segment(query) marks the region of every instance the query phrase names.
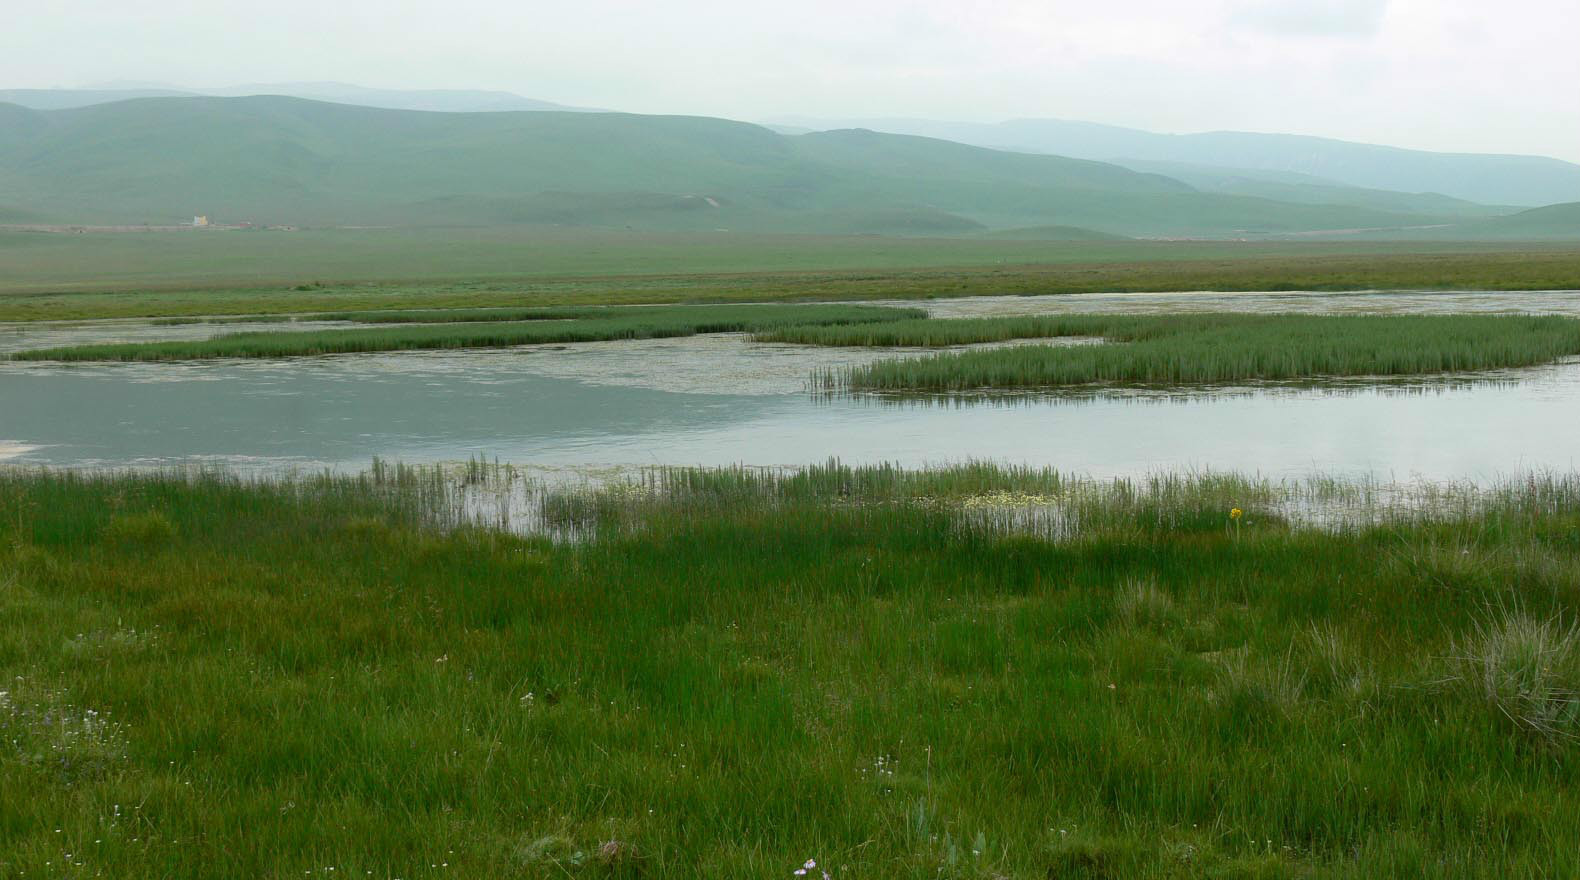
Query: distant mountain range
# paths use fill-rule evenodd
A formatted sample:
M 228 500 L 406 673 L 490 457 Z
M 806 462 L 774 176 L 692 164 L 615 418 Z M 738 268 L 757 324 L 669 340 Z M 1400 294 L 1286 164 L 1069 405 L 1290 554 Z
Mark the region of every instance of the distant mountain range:
M 270 96 L 233 98 L 166 96 L 43 110 L 0 102 L 0 223 L 165 224 L 205 213 L 220 223 L 315 225 L 458 225 L 547 224 L 665 230 L 1023 236 L 1028 238 L 1233 237 L 1300 235 L 1580 237 L 1580 220 L 1561 210 L 1533 216 L 1447 197 L 1354 187 L 1278 172 L 1237 173 L 1196 165 L 1157 165 L 1141 170 L 1098 161 L 984 148 L 937 139 L 856 129 L 785 135 L 757 125 L 710 118 L 551 111 L 421 112 Z
M 32 109 L 47 110 L 69 109 L 138 98 L 161 97 L 223 97 L 282 96 L 379 108 L 445 112 L 583 111 L 587 109 L 528 98 L 502 91 L 460 90 L 398 90 L 376 89 L 335 82 L 294 82 L 290 83 L 249 84 L 217 89 L 193 89 L 155 84 L 113 85 L 90 89 L 0 90 L 0 103 L 11 103 Z
M 1047 119 L 1029 119 L 983 124 L 914 119 L 848 119 L 832 120 L 792 117 L 775 121 L 793 132 L 856 128 L 923 136 L 994 148 L 1085 158 L 1167 173 L 1185 166 L 1263 182 L 1302 183 L 1331 186 L 1359 187 L 1411 193 L 1433 193 L 1491 205 L 1535 206 L 1580 200 L 1580 165 L 1546 157 L 1428 152 L 1296 135 L 1225 132 L 1174 135 L 1092 123 Z

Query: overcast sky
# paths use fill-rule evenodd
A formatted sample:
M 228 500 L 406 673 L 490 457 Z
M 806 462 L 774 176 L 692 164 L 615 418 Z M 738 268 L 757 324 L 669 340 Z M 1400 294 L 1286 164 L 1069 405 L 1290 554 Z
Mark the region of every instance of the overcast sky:
M 212 88 L 250 82 L 337 80 L 380 88 L 499 88 L 551 101 L 640 112 L 706 114 L 754 121 L 790 114 L 829 117 L 913 116 L 978 121 L 1020 117 L 1060 117 L 1171 131 L 1226 129 L 1299 132 L 1429 149 L 1542 153 L 1580 162 L 1580 2 L 1573 0 L 791 0 L 787 2 L 563 0 L 161 0 L 152 4 L 119 0 L 0 0 L 0 88 L 56 87 L 133 80 Z

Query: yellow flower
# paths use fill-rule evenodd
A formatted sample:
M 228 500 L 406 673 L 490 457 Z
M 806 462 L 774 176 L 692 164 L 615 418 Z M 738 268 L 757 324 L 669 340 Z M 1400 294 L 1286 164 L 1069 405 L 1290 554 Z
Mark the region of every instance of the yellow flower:
M 1236 507 L 1231 510 L 1229 515 L 1232 520 L 1239 520 L 1243 515 L 1243 510 L 1237 507 Z

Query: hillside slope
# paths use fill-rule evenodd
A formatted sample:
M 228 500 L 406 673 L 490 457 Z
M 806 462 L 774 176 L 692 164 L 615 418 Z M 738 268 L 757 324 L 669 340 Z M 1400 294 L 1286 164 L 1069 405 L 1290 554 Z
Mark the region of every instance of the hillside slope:
M 750 231 L 948 233 L 1024 227 L 1076 226 L 1113 234 L 1155 236 L 1215 236 L 1357 228 L 1393 228 L 1442 222 L 1442 215 L 1294 202 L 1199 191 L 1176 179 L 1092 161 L 1004 152 L 923 138 L 848 130 L 787 137 L 759 126 L 710 118 L 550 112 L 439 113 L 387 110 L 278 97 L 210 98 L 147 98 L 52 112 L 0 105 L 0 180 L 12 210 L 67 223 L 171 223 L 200 212 L 223 222 L 310 225 L 420 225 L 532 223 L 665 229 L 734 229 Z
M 1289 172 L 1227 168 L 1189 163 L 1139 160 L 1124 160 L 1119 164 L 1130 169 L 1173 177 L 1202 191 L 1251 196 L 1307 204 L 1345 205 L 1394 212 L 1430 214 L 1469 219 L 1487 218 L 1517 213 L 1519 208 L 1481 204 L 1435 193 L 1413 193 L 1382 189 L 1350 186 L 1315 176 Z
M 1478 237 L 1523 240 L 1567 240 L 1580 239 L 1580 202 L 1572 202 L 1533 209 L 1508 216 L 1491 219 L 1462 230 L 1475 233 Z

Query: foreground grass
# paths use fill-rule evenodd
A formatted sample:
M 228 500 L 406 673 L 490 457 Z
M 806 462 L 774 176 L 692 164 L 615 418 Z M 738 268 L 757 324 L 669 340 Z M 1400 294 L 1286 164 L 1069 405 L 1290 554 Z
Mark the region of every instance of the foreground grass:
M 1254 497 L 1236 522 L 1224 508 L 1235 481 L 1182 482 L 1149 502 L 1144 492 L 1064 542 L 981 530 L 939 505 L 895 502 L 986 489 L 1061 492 L 1058 478 L 977 468 L 930 476 L 829 470 L 794 483 L 729 472 L 671 476 L 631 520 L 578 544 L 423 527 L 422 505 L 399 487 L 357 480 L 253 487 L 219 479 L 0 475 L 0 873 L 7 876 L 782 877 L 811 857 L 837 877 L 1509 877 L 1577 874 L 1580 646 L 1571 625 L 1580 593 L 1580 501 L 1531 483 L 1462 518 L 1332 533 L 1288 528 Z
M 1440 289 L 1447 290 L 1580 289 L 1580 250 L 1571 245 L 1512 244 L 1159 242 L 1067 243 L 853 237 L 622 234 L 564 230 L 505 229 L 501 230 L 316 230 L 295 234 L 60 235 L 0 232 L 0 321 L 270 314 L 397 309 L 569 306 L 645 303 L 842 300 L 1119 291 Z
M 821 374 L 816 380 L 826 387 L 860 390 L 937 391 L 1124 383 L 1173 385 L 1349 376 L 1383 376 L 1475 371 L 1546 364 L 1580 352 L 1580 320 L 1561 317 L 1448 315 L 1442 316 L 1339 315 L 1329 316 L 1194 313 L 1171 315 L 1073 315 L 941 320 L 915 319 L 865 326 L 784 328 L 759 334 L 761 340 L 825 345 L 938 346 L 1044 337 L 1102 337 L 1111 344 L 1077 347 L 1032 345 L 886 361 Z
M 593 316 L 555 320 L 539 315 L 522 321 L 519 314 L 466 322 L 384 328 L 235 333 L 204 340 L 101 344 L 30 350 L 11 355 L 16 360 L 87 361 L 155 361 L 224 358 L 258 358 L 431 349 L 479 348 L 624 339 L 674 337 L 706 333 L 760 331 L 787 324 L 880 321 L 924 315 L 921 310 L 870 306 L 736 305 L 710 306 L 637 307 L 599 311 Z

